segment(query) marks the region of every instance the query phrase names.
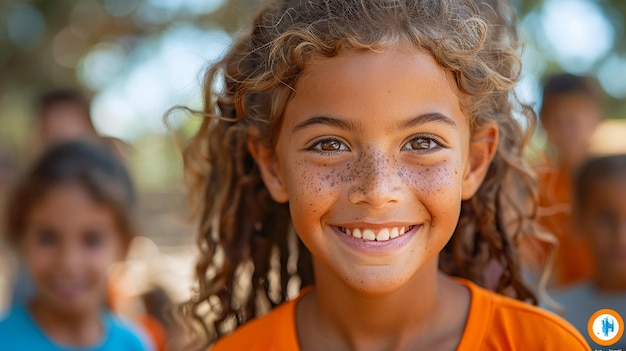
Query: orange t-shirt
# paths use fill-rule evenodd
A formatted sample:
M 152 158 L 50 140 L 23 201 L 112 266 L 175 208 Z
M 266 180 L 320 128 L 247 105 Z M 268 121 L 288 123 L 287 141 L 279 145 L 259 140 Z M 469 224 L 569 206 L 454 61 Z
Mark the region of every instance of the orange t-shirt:
M 494 350 L 548 350 L 589 351 L 590 348 L 583 337 L 563 319 L 549 312 L 513 299 L 494 293 L 478 286 L 467 280 L 457 279 L 457 281 L 467 287 L 472 295 L 468 319 L 457 351 Z M 298 300 L 307 292 L 304 292 L 298 299 L 284 303 L 267 315 L 248 322 L 233 333 L 219 340 L 210 351 L 296 351 L 300 349 L 298 344 L 295 321 L 295 307 Z
M 537 221 L 545 230 L 553 234 L 559 240 L 559 246 L 556 252 L 552 282 L 553 286 L 563 286 L 578 282 L 589 277 L 593 270 L 593 261 L 588 246 L 582 238 L 571 233 L 571 198 L 572 190 L 571 179 L 568 173 L 563 170 L 548 165 L 546 168 L 538 171 L 539 199 Z M 539 265 L 544 266 L 549 253 L 549 246 L 540 246 L 542 252 L 539 253 Z

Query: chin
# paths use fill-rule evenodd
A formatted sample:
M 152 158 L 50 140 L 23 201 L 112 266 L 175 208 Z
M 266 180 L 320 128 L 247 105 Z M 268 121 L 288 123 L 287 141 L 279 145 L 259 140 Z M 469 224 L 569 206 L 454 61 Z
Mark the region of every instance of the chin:
M 403 277 L 390 274 L 384 270 L 380 272 L 370 272 L 369 274 L 355 275 L 349 278 L 345 278 L 345 281 L 348 286 L 360 294 L 369 295 L 373 297 L 380 297 L 392 294 L 400 290 L 405 287 L 409 279 L 408 277 Z

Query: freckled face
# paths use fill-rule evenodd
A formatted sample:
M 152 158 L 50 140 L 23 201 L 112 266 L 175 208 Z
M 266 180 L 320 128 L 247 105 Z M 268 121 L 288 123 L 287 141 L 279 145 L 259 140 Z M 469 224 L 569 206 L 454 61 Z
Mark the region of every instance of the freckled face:
M 115 218 L 109 208 L 94 202 L 82 188 L 74 185 L 67 185 L 53 189 L 33 207 L 27 219 L 27 225 L 20 245 L 22 255 L 33 280 L 36 290 L 35 298 L 49 308 L 66 313 L 82 313 L 103 307 L 105 300 L 107 270 L 110 265 L 121 258 L 123 253 L 122 234 L 118 231 Z
M 277 171 L 286 190 L 295 229 L 313 255 L 318 273 L 333 275 L 359 291 L 376 293 L 395 290 L 404 284 L 429 262 L 433 262 L 453 233 L 459 217 L 464 174 L 467 170 L 469 135 L 468 117 L 462 112 L 454 80 L 427 53 L 406 51 L 400 48 L 392 48 L 383 52 L 349 51 L 333 58 L 323 59 L 308 67 L 297 83 L 295 96 L 287 105 L 276 149 Z M 385 231 L 399 236 L 387 240 Z

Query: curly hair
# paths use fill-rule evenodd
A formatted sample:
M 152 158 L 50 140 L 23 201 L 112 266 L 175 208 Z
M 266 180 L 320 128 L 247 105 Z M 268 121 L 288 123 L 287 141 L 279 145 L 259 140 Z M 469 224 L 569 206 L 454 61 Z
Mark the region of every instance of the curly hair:
M 430 53 L 441 66 L 452 74 L 460 91 L 460 101 L 470 117 L 470 130 L 476 130 L 488 123 L 497 123 L 500 132 L 497 152 L 483 183 L 474 197 L 462 203 L 460 220 L 452 238 L 440 256 L 440 269 L 448 274 L 466 278 L 483 285 L 483 271 L 487 264 L 495 261 L 504 271 L 495 290 L 536 303 L 535 295 L 523 284 L 519 273 L 516 246 L 521 235 L 535 235 L 534 216 L 537 195 L 535 179 L 523 156 L 524 149 L 536 124 L 536 117 L 531 108 L 519 102 L 513 89 L 519 78 L 521 68 L 513 11 L 505 1 L 470 0 L 361 0 L 329 1 L 284 0 L 267 3 L 254 18 L 251 30 L 240 37 L 221 60 L 209 68 L 204 79 L 204 119 L 199 130 L 185 150 L 184 159 L 192 207 L 199 220 L 198 245 L 201 253 L 196 269 L 199 285 L 195 296 L 183 306 L 183 312 L 204 329 L 209 343 L 256 316 L 292 297 L 289 287 L 294 281 L 302 285 L 313 284 L 312 264 L 309 251 L 294 236 L 287 205 L 273 202 L 247 147 L 248 131 L 251 126 L 260 131 L 259 140 L 270 147 L 276 143 L 285 107 L 294 93 L 293 87 L 304 69 L 317 57 L 332 57 L 351 49 L 383 50 L 394 45 L 406 45 Z

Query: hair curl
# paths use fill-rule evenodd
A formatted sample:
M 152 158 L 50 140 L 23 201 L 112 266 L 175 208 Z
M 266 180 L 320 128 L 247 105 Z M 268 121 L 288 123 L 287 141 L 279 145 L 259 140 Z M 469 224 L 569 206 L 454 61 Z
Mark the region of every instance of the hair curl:
M 461 92 L 461 102 L 470 117 L 471 130 L 475 130 L 488 123 L 497 123 L 500 133 L 498 148 L 485 180 L 474 197 L 462 203 L 460 220 L 452 238 L 440 256 L 440 268 L 446 273 L 483 283 L 483 272 L 487 264 L 494 261 L 504 269 L 496 291 L 536 302 L 534 294 L 522 284 L 515 247 L 520 235 L 533 235 L 536 200 L 536 182 L 522 154 L 536 123 L 536 117 L 531 108 L 519 102 L 513 90 L 521 71 L 513 12 L 505 1 L 469 0 L 372 0 L 320 1 L 286 0 L 268 3 L 254 18 L 251 30 L 237 40 L 222 60 L 208 69 L 204 81 L 204 119 L 198 132 L 185 150 L 185 167 L 194 214 L 199 218 L 198 244 L 201 254 L 196 269 L 199 284 L 197 293 L 183 308 L 183 313 L 197 321 L 205 330 L 209 343 L 261 313 L 259 300 L 269 302 L 270 309 L 288 298 L 288 283 L 296 276 L 304 285 L 313 283 L 311 256 L 300 241 L 297 267 L 292 266 L 292 234 L 288 205 L 275 203 L 262 182 L 259 172 L 247 148 L 248 129 L 253 126 L 260 131 L 260 141 L 271 147 L 277 139 L 283 113 L 300 74 L 315 57 L 333 57 L 348 49 L 382 50 L 394 45 L 408 45 L 430 53 L 441 66 L 453 75 Z M 276 285 L 271 277 L 276 270 L 279 277 Z M 218 89 L 216 82 L 224 82 L 224 89 Z

